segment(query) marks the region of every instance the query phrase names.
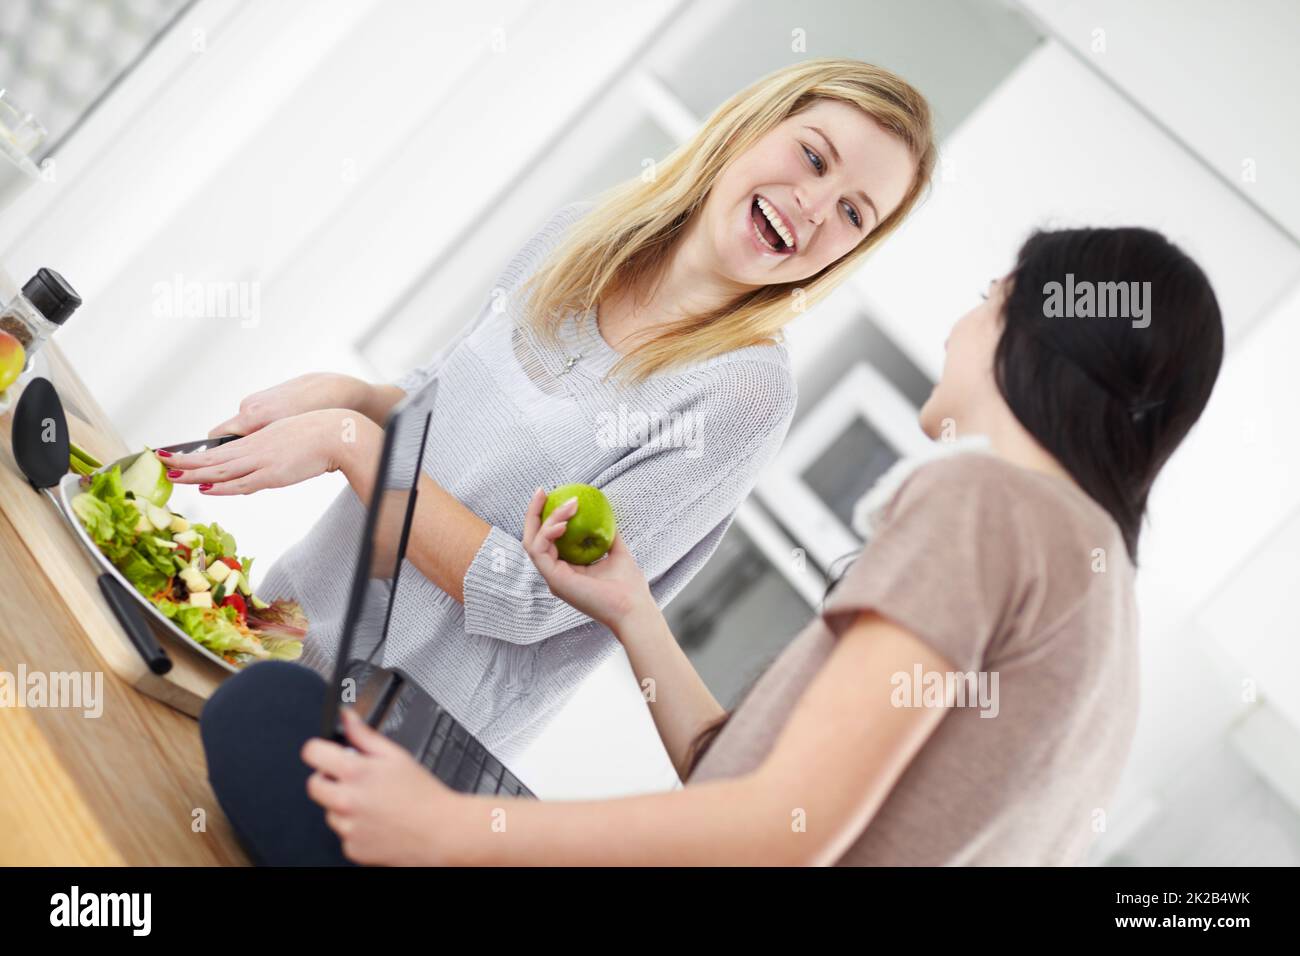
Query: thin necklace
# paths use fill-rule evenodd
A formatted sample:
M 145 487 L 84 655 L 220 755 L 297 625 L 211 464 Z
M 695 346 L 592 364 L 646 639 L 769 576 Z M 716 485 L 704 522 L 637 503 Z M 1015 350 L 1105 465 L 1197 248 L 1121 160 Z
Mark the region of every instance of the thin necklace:
M 563 368 L 556 374 L 561 375 L 567 374 L 573 367 L 583 356 L 580 351 L 566 357 Z M 594 308 L 592 312 L 594 322 L 598 321 Z M 595 333 L 599 335 L 598 325 Z

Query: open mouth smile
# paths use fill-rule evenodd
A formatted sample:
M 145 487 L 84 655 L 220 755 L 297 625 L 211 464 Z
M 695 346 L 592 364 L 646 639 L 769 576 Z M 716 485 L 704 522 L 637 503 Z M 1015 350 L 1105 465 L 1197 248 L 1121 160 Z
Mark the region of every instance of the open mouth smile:
M 791 255 L 797 248 L 797 234 L 778 208 L 763 196 L 755 194 L 751 203 L 750 215 L 753 229 L 758 240 L 770 251 L 779 255 Z

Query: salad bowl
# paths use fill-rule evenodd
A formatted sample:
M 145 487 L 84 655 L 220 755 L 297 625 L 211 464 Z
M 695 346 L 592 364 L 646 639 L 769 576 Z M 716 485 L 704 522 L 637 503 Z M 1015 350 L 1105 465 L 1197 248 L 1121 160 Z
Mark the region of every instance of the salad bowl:
M 123 588 L 151 619 L 183 643 L 190 646 L 203 656 L 230 672 L 237 672 L 240 668 L 202 645 L 163 614 L 151 601 L 132 585 L 126 577 L 103 553 L 91 538 L 72 508 L 72 499 L 84 490 L 81 485 L 81 476 L 70 472 L 60 480 L 57 492 L 59 504 L 75 535 L 100 572 L 110 574 L 119 581 Z M 137 456 L 130 455 L 122 460 L 128 463 Z
M 104 574 L 110 574 L 156 622 L 232 673 L 257 660 L 297 660 L 308 625 L 299 603 L 285 598 L 265 603 L 253 591 L 249 577 L 254 558 L 237 553 L 235 538 L 217 523 L 193 522 L 166 507 L 174 489 L 163 464 L 149 448 L 102 466 L 73 446 L 74 472 L 61 476 L 54 497 L 82 545 Z M 169 446 L 165 449 L 186 453 L 237 439 L 232 435 Z

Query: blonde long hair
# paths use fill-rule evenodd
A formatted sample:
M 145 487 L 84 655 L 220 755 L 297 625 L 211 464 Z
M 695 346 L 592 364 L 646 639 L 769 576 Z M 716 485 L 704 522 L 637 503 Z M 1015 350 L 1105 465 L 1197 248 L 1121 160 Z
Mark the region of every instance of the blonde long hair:
M 605 191 L 594 208 L 572 226 L 565 240 L 523 286 L 529 323 L 552 343 L 569 312 L 584 313 L 611 292 L 656 278 L 668 261 L 678 232 L 703 204 L 714 183 L 728 163 L 783 120 L 807 110 L 820 99 L 834 99 L 856 106 L 906 144 L 916 161 L 916 173 L 901 204 L 847 254 L 803 281 L 762 286 L 745 293 L 726 306 L 649 330 L 649 338 L 623 356 L 609 372 L 640 381 L 670 367 L 689 364 L 745 346 L 778 341 L 782 327 L 795 316 L 792 292 L 802 289 L 801 311 L 821 301 L 853 271 L 859 260 L 898 226 L 916 204 L 931 177 L 936 157 L 929 105 L 920 93 L 894 73 L 850 58 L 817 58 L 779 69 L 731 97 L 710 116 L 695 136 L 659 163 L 654 178 L 634 178 Z

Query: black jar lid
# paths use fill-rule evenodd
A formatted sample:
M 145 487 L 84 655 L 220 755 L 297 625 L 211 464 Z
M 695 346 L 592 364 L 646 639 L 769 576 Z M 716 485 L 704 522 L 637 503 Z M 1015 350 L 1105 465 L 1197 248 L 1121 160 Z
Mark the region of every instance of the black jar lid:
M 42 314 L 46 319 L 56 324 L 62 324 L 82 303 L 82 299 L 60 274 L 51 269 L 42 267 L 23 287 L 23 294 Z

